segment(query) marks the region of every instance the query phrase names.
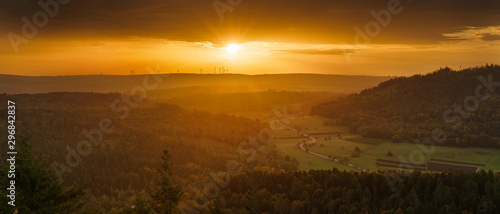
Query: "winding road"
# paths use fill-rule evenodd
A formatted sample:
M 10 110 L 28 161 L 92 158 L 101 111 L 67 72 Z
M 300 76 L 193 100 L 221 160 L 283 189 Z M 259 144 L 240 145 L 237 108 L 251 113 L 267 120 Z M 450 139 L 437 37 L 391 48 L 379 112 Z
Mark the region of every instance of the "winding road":
M 283 124 L 280 120 L 276 120 L 277 123 L 288 129 L 298 133 L 303 136 L 310 139 L 310 141 L 304 142 L 302 142 L 299 146 L 300 149 L 310 154 L 323 158 L 334 161 L 339 162 L 339 160 L 338 159 L 334 159 L 324 155 L 314 152 L 306 150 L 306 148 L 304 148 L 304 145 L 315 143 L 317 142 L 316 138 L 312 137 L 312 136 L 298 130 L 290 126 Z M 358 167 L 350 163 L 347 163 L 345 164 L 353 168 L 364 171 L 368 171 L 367 170 L 360 167 Z

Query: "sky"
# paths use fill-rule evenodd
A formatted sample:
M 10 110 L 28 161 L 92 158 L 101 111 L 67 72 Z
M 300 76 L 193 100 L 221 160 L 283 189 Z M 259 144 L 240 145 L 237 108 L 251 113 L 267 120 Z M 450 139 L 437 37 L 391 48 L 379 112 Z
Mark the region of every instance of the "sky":
M 65 75 L 129 75 L 131 70 L 135 70 L 136 74 L 146 73 L 146 66 L 157 67 L 162 73 L 218 73 L 221 67 L 232 73 L 252 74 L 281 73 L 315 73 L 352 75 L 403 76 L 428 73 L 446 66 L 456 69 L 500 62 L 500 0 L 443 0 L 439 1 L 423 0 L 315 0 L 311 1 L 299 0 L 149 0 L 145 1 L 127 0 L 42 0 L 38 1 L 22 0 L 2 0 L 0 6 L 0 74 L 40 76 Z

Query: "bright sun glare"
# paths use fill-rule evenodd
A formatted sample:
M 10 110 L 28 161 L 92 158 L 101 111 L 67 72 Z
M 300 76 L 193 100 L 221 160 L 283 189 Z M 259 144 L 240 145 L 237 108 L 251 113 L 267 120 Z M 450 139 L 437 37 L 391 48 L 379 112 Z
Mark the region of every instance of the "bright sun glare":
M 228 53 L 233 54 L 237 53 L 240 49 L 240 46 L 236 44 L 231 44 L 229 45 L 225 48 Z

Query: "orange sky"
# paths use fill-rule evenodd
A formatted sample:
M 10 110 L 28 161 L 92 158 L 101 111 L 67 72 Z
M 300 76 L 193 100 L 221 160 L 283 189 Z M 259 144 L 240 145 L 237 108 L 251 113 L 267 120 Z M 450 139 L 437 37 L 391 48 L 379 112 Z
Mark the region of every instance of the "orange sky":
M 353 2 L 319 0 L 314 3 L 296 0 L 282 1 L 241 0 L 239 5 L 237 1 L 203 1 L 199 0 L 184 2 L 169 0 L 141 2 L 129 0 L 113 1 L 109 0 L 80 2 L 51 0 L 49 5 L 39 5 L 34 1 L 4 1 L 0 3 L 0 33 L 6 36 L 0 38 L 0 73 L 37 76 L 48 75 L 118 74 L 127 76 L 134 67 L 140 74 L 142 67 L 159 65 L 162 72 L 214 73 L 214 68 L 223 66 L 233 73 L 255 74 L 270 73 L 321 73 L 355 75 L 407 75 L 430 72 L 444 66 L 456 68 L 480 65 L 487 63 L 500 63 L 500 4 L 496 1 L 458 1 L 446 0 L 436 3 L 431 1 L 365 0 Z M 226 46 L 237 43 L 238 51 L 228 51 Z M 35 25 L 35 32 L 28 25 Z

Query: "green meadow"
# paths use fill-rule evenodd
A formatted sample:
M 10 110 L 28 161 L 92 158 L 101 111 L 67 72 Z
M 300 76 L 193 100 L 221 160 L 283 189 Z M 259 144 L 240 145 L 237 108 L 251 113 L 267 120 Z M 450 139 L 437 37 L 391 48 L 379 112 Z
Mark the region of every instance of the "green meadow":
M 324 125 L 325 118 L 317 116 L 306 116 L 308 117 L 292 118 L 282 121 L 287 124 L 302 131 L 316 138 L 317 142 L 313 145 L 308 145 L 308 150 L 326 156 L 331 156 L 339 160 L 344 160 L 356 167 L 353 167 L 317 156 L 300 150 L 297 145 L 298 143 L 310 141 L 310 139 L 302 136 L 296 132 L 287 129 L 283 130 L 278 126 L 274 128 L 274 139 L 270 146 L 277 149 L 280 153 L 291 156 L 299 161 L 299 170 L 320 169 L 330 169 L 335 167 L 341 169 L 359 171 L 358 167 L 372 171 L 390 169 L 386 167 L 377 166 L 376 160 L 381 159 L 413 163 L 425 163 L 430 159 L 479 164 L 484 164 L 481 169 L 500 172 L 500 149 L 474 148 L 475 147 L 466 148 L 434 146 L 433 147 L 407 143 L 394 143 L 389 140 L 379 139 L 365 138 L 355 134 L 350 134 L 347 127 L 328 125 Z M 357 146 L 361 151 L 360 157 L 351 157 L 351 153 Z M 394 156 L 388 156 L 389 150 Z

